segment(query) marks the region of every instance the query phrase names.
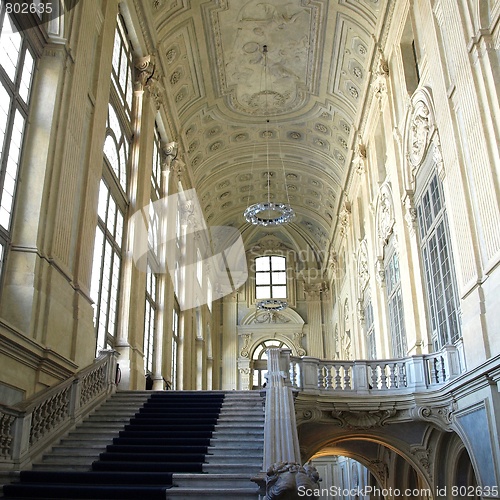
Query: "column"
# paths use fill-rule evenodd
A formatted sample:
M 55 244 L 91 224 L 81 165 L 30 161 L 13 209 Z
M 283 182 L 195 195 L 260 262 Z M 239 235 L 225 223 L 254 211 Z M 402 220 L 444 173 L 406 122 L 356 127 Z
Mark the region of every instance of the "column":
M 164 338 L 171 339 L 171 332 L 169 337 L 167 331 L 169 325 L 168 318 L 171 318 L 171 310 L 173 306 L 167 298 L 167 287 L 169 287 L 171 281 L 166 268 L 165 256 L 161 254 L 160 270 L 158 281 L 158 308 L 154 344 L 153 379 L 153 390 L 162 390 L 164 386 L 164 379 L 169 381 L 170 375 L 163 376 L 169 366 L 164 360 L 165 351 Z M 177 143 L 170 143 L 163 148 L 162 152 L 161 175 L 161 184 L 160 186 L 162 199 L 160 201 L 164 206 L 167 202 L 167 198 L 169 191 L 169 187 L 171 163 L 175 158 L 177 154 Z M 163 242 L 167 237 L 167 217 L 162 217 L 160 221 L 159 236 L 159 241 Z M 161 212 L 166 213 L 166 205 Z
M 237 360 L 238 356 L 237 349 L 238 345 L 237 324 L 237 292 L 226 295 L 223 299 L 222 350 L 221 356 L 222 362 L 222 390 L 237 390 Z
M 325 358 L 323 333 L 322 326 L 321 303 L 321 293 L 323 285 L 320 283 L 304 283 L 304 289 L 307 305 L 307 319 L 309 330 L 307 340 L 307 347 L 308 355 L 314 357 L 321 359 Z

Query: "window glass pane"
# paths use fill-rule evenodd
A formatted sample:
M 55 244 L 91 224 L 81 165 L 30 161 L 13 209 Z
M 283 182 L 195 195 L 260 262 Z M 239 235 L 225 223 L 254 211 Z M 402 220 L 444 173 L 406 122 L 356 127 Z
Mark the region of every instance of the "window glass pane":
M 260 272 L 262 273 L 256 273 L 256 283 L 258 286 L 261 285 L 269 285 L 270 283 L 270 273 L 264 273 Z
M 285 260 L 286 261 L 285 257 L 273 256 L 271 258 L 271 266 L 273 271 L 279 271 L 283 270 L 283 272 L 286 268 L 285 266 L 286 264 Z
M 276 285 L 277 284 L 286 284 L 286 272 L 282 271 L 278 272 L 273 272 L 272 275 L 272 283 Z
M 9 32 L 9 28 L 5 30 L 2 30 L 0 37 L 0 52 L 1 56 L 0 63 L 3 68 L 12 82 L 14 82 L 22 44 L 22 39 L 19 32 Z M 8 16 L 5 14 L 4 23 L 8 21 Z
M 24 102 L 28 104 L 31 80 L 34 68 L 34 60 L 30 52 L 26 50 L 25 54 L 25 58 L 23 66 L 20 84 L 19 93 Z
M 417 212 L 432 211 L 432 223 L 425 226 L 419 225 L 421 248 L 421 254 L 424 266 L 430 326 L 431 330 L 431 340 L 437 350 L 446 344 L 455 342 L 461 337 L 459 302 L 456 287 L 456 280 L 447 228 L 445 206 L 440 181 L 437 175 L 434 175 L 417 206 Z
M 275 298 L 286 298 L 287 296 L 287 291 L 286 286 L 273 286 L 272 289 L 272 297 Z
M 262 299 L 271 298 L 271 288 L 268 286 L 260 286 L 256 288 L 256 298 L 258 299 Z
M 256 271 L 269 271 L 270 269 L 270 261 L 269 257 L 260 257 L 255 259 L 256 269 Z
M 10 98 L 9 94 L 3 85 L 0 82 L 0 156 L 3 151 L 4 142 L 8 119 L 8 115 L 10 106 Z

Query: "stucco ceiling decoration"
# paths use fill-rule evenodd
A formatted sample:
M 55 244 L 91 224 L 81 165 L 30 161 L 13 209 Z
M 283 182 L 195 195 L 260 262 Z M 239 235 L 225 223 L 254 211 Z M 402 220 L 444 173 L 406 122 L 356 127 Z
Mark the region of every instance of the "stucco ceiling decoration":
M 260 201 L 267 192 L 267 174 L 273 175 L 272 202 L 286 202 L 286 190 L 297 217 L 283 229 L 317 251 L 328 246 L 337 223 L 339 206 L 348 177 L 363 106 L 370 90 L 376 42 L 379 38 L 389 0 L 158 0 L 153 9 L 167 81 L 167 98 L 178 115 L 173 117 L 184 161 L 189 165 L 208 223 L 212 225 L 230 225 L 252 235 L 242 214 L 248 205 Z M 268 46 L 268 78 L 265 86 L 263 44 Z M 276 183 L 285 162 L 286 182 Z M 266 136 L 270 152 L 266 154 Z
M 317 46 L 320 20 L 318 2 L 305 2 L 298 0 L 283 2 L 267 2 L 260 0 L 233 0 L 225 4 L 224 8 L 212 13 L 213 18 L 219 79 L 218 88 L 220 95 L 225 96 L 228 107 L 238 113 L 248 115 L 278 114 L 297 110 L 303 107 L 313 92 L 313 74 L 310 70 L 316 66 L 317 56 Z M 262 48 L 265 44 L 268 48 L 268 63 L 267 86 L 263 89 L 263 71 L 264 59 Z

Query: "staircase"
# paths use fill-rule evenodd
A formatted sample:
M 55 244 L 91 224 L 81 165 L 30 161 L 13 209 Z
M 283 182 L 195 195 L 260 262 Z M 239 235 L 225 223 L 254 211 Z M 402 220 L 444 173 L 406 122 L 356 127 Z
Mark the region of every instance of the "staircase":
M 257 486 L 250 481 L 262 468 L 264 417 L 261 398 L 258 392 L 232 391 L 227 393 L 207 391 L 170 391 L 160 392 L 122 391 L 113 395 L 81 424 L 66 436 L 29 471 L 21 471 L 20 482 L 4 486 L 4 498 L 128 499 L 223 499 L 258 499 Z

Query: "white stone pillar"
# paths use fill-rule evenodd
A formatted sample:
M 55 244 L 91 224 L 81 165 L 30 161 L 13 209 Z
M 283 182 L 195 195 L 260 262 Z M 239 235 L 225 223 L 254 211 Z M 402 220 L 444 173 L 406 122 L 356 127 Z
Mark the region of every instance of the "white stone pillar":
M 222 351 L 221 355 L 222 363 L 222 390 L 233 390 L 237 389 L 237 349 L 238 345 L 237 324 L 237 291 L 225 296 L 223 300 L 223 304 Z
M 307 301 L 307 318 L 309 329 L 309 333 L 307 339 L 307 349 L 308 355 L 322 359 L 325 358 L 323 333 L 321 307 L 321 298 L 322 284 L 316 283 L 304 283 L 304 289 Z
M 268 368 L 266 394 L 266 404 L 264 438 L 264 452 L 263 471 L 267 470 L 273 464 L 279 462 L 301 463 L 300 451 L 297 432 L 293 397 L 288 378 L 290 363 L 290 350 L 268 349 Z

